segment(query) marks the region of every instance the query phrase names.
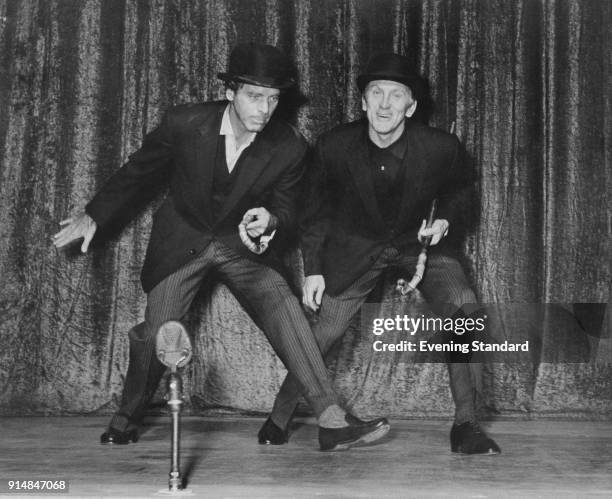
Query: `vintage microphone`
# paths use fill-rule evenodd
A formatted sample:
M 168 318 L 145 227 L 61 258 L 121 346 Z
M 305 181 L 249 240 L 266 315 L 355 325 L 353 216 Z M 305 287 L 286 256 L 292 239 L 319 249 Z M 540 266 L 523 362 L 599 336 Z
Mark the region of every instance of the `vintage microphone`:
M 183 387 L 182 378 L 178 370 L 186 365 L 192 357 L 192 348 L 188 334 L 184 326 L 179 321 L 168 321 L 161 325 L 156 336 L 156 354 L 159 361 L 171 370 L 166 383 L 167 389 L 168 405 L 170 409 L 172 421 L 171 452 L 171 467 L 169 475 L 169 493 L 176 493 L 180 492 L 190 494 L 188 490 L 183 488 L 180 466 L 180 407 L 182 403 L 182 391 Z

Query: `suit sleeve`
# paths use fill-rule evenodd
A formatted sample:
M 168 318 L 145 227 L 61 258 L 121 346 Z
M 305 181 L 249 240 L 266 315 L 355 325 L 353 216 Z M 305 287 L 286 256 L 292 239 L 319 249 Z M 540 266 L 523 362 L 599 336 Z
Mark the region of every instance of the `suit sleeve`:
M 447 174 L 438 194 L 438 210 L 436 218 L 447 219 L 450 225 L 450 233 L 463 236 L 473 225 L 475 214 L 475 200 L 476 192 L 474 187 L 475 179 L 475 174 L 467 159 L 464 149 L 458 139 L 454 136 L 454 148 L 452 152 L 452 159 Z
M 173 161 L 173 143 L 169 116 L 167 112 L 158 127 L 146 135 L 139 150 L 132 154 L 127 163 L 111 176 L 85 208 L 86 213 L 90 215 L 99 226 L 104 229 L 120 220 L 125 221 L 126 215 L 132 215 L 154 197 L 168 181 Z
M 300 240 L 304 263 L 304 272 L 306 276 L 323 274 L 323 261 L 322 257 L 324 245 L 326 240 L 334 209 L 333 205 L 335 197 L 333 177 L 330 172 L 324 154 L 323 140 L 319 140 L 306 175 L 306 179 L 303 214 L 300 221 Z
M 295 229 L 296 225 L 296 204 L 303 177 L 305 165 L 305 159 L 308 149 L 306 143 L 301 143 L 296 157 L 292 162 L 291 166 L 286 169 L 276 183 L 266 207 L 275 219 L 272 226 L 268 228 L 268 233 L 275 229 L 286 233 Z

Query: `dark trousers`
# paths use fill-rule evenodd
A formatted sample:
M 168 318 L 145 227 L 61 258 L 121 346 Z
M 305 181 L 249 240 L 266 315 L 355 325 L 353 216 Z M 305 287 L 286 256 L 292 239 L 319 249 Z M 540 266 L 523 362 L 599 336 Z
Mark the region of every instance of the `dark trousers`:
M 389 266 L 406 268 L 406 276 L 410 277 L 414 271 L 417 257 L 402 255 L 396 248 L 386 248 L 369 270 L 339 295 L 332 297 L 324 292 L 318 321 L 312 329 L 324 357 L 333 344 L 346 332 L 351 321 L 377 283 L 383 271 Z M 435 314 L 451 316 L 462 306 L 469 304 L 467 314 L 475 309 L 476 298 L 458 261 L 449 257 L 432 255 L 428 260 L 424 277 L 419 286 Z M 479 366 L 463 363 L 448 363 L 451 389 L 456 409 L 455 419 L 458 423 L 474 419 L 474 376 L 478 374 Z M 288 423 L 297 405 L 299 396 L 298 384 L 292 376 L 288 375 L 284 381 L 274 403 L 272 418 L 277 425 L 284 428 Z
M 165 369 L 155 356 L 155 336 L 161 324 L 169 320 L 180 320 L 187 312 L 203 280 L 212 269 L 235 295 L 256 323 L 264 332 L 273 348 L 291 375 L 294 388 L 306 398 L 318 417 L 329 406 L 338 402 L 318 347 L 300 304 L 283 277 L 277 271 L 241 256 L 221 243 L 213 241 L 200 255 L 158 284 L 148 295 L 144 321 L 130 331 L 130 361 L 122 396 L 121 406 L 111 420 L 110 426 L 122 431 L 140 424 L 145 410 L 153 395 Z

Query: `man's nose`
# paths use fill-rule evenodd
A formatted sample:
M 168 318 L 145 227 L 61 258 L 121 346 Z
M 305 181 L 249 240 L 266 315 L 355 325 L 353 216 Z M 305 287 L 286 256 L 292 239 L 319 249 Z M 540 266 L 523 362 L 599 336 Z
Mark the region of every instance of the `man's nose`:
M 391 95 L 387 94 L 385 95 L 384 95 L 381 101 L 380 105 L 382 108 L 386 108 L 390 107 L 390 96 Z
M 268 114 L 269 110 L 269 104 L 267 100 L 264 99 L 260 101 L 258 108 L 259 112 L 263 114 Z

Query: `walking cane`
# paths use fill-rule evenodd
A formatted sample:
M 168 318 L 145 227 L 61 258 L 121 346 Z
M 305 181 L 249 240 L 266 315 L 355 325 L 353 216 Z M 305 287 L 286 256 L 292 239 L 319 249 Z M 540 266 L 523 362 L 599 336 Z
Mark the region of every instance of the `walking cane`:
M 415 271 L 415 273 L 409 282 L 402 278 L 397 279 L 396 289 L 403 297 L 414 291 L 422 279 L 424 274 L 427 260 L 427 255 L 428 247 L 433 236 L 424 237 L 421 243 L 421 250 L 417 260 Z M 429 213 L 426 224 L 426 228 L 431 228 L 436 213 L 437 205 L 437 199 L 434 199 L 431 204 Z
M 160 362 L 172 370 L 167 379 L 167 389 L 168 405 L 170 409 L 172 421 L 171 448 L 171 467 L 169 475 L 169 490 L 164 492 L 173 494 L 178 493 L 187 494 L 191 493 L 188 489 L 184 489 L 180 469 L 180 408 L 182 404 L 182 392 L 183 386 L 181 374 L 177 371 L 188 363 L 192 355 L 192 349 L 189 337 L 184 326 L 179 321 L 167 321 L 159 328 L 156 339 L 156 354 Z

